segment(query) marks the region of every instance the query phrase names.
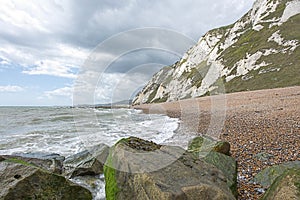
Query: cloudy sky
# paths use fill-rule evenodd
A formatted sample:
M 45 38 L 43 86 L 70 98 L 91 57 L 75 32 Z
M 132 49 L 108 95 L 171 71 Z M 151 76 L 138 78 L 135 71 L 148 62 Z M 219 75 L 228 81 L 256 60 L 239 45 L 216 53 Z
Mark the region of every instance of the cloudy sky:
M 72 0 L 15 0 L 0 0 L 0 105 L 73 105 L 73 99 L 76 103 L 101 103 L 130 98 L 137 90 L 141 88 L 150 77 L 163 66 L 172 64 L 194 43 L 208 30 L 235 22 L 251 8 L 254 0 L 161 0 L 148 1 L 144 0 L 92 0 L 88 1 Z

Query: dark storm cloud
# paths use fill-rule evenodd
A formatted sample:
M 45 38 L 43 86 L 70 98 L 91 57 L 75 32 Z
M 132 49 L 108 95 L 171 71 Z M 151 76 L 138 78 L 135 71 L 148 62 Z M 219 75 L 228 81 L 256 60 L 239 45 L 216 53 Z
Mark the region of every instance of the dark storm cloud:
M 189 36 L 196 40 L 208 30 L 215 27 L 232 23 L 246 12 L 250 7 L 253 1 L 222 0 L 210 1 L 196 1 L 192 0 L 180 1 L 169 0 L 161 1 L 156 0 L 152 1 L 137 0 L 121 1 L 103 1 L 96 0 L 92 1 L 72 1 L 68 4 L 71 17 L 70 22 L 62 33 L 63 41 L 67 41 L 72 44 L 90 48 L 111 36 L 120 32 L 135 28 L 146 27 L 159 27 L 173 29 Z
M 209 29 L 234 22 L 237 19 L 249 9 L 253 1 L 243 0 L 233 0 L 197 1 L 191 0 L 181 1 L 167 0 L 161 1 L 157 0 L 151 1 L 137 0 L 119 1 L 103 0 L 79 1 L 81 0 L 59 1 L 50 0 L 41 2 L 37 1 L 28 1 L 24 2 L 16 1 L 12 1 L 6 5 L 2 5 L 2 13 L 0 17 L 1 30 L 0 31 L 0 40 L 6 45 L 22 50 L 23 47 L 27 47 L 33 50 L 37 49 L 42 52 L 43 50 L 46 58 L 48 51 L 59 51 L 56 46 L 62 43 L 73 48 L 77 47 L 89 51 L 101 42 L 115 34 L 135 28 L 148 27 L 160 27 L 174 30 L 184 34 L 196 40 Z M 133 42 L 139 40 L 136 38 L 132 38 Z M 53 55 L 48 55 L 54 60 Z M 127 41 L 125 45 L 129 45 Z M 119 45 L 122 45 L 122 40 Z

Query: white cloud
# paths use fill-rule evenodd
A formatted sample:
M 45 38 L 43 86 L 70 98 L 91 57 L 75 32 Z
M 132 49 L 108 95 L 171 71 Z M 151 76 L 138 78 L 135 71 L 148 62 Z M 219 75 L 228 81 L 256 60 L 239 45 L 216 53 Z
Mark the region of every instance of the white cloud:
M 0 57 L 0 69 L 2 67 L 3 68 L 4 67 L 5 68 L 12 63 L 7 59 L 3 58 Z
M 41 96 L 41 100 L 43 97 L 50 98 L 50 99 L 56 97 L 65 97 L 72 98 L 73 92 L 73 88 L 71 87 L 62 87 L 64 88 L 60 88 L 50 91 L 45 91 L 42 97 Z
M 15 0 L 10 1 L 1 1 L 0 12 L 0 41 L 1 45 L 0 50 L 0 57 L 4 57 L 12 63 L 24 67 L 24 73 L 32 75 L 36 75 L 40 74 L 70 78 L 76 78 L 72 70 L 79 67 L 87 57 L 90 50 L 75 44 L 64 39 L 64 35 L 70 35 L 71 31 L 70 25 L 72 24 L 71 15 L 71 7 L 70 2 L 66 1 L 59 4 L 51 0 L 41 2 L 32 0 L 21 1 Z M 72 37 L 76 42 L 76 33 L 72 33 Z M 7 64 L 1 61 L 0 65 Z
M 14 26 L 27 29 L 35 29 L 41 31 L 47 31 L 47 30 L 42 23 L 42 21 L 39 21 L 37 17 L 36 19 L 31 13 L 39 13 L 41 12 L 39 7 L 36 3 L 32 2 L 30 3 L 22 1 L 1 1 L 0 14 L 0 19 L 5 22 L 8 23 L 12 24 Z
M 100 0 L 92 0 L 87 3 L 83 1 L 66 0 L 62 1 L 50 0 L 37 1 L 33 0 L 22 1 L 18 0 L 0 0 L 0 59 L 0 67 L 11 66 L 21 66 L 23 74 L 34 75 L 48 75 L 73 79 L 77 79 L 77 73 L 88 58 L 94 47 L 113 35 L 135 28 L 152 27 L 171 29 L 187 35 L 197 41 L 200 36 L 212 28 L 232 23 L 249 10 L 254 0 L 227 0 L 197 1 L 191 0 L 181 1 L 177 0 L 153 1 L 134 0 L 122 1 Z M 121 100 L 127 97 L 150 78 L 151 74 L 146 71 L 138 73 L 121 74 L 125 71 L 114 69 L 105 75 L 105 80 L 96 91 L 96 100 Z M 57 97 L 64 98 L 72 96 L 71 87 L 63 87 L 45 92 L 42 98 L 52 98 Z M 111 49 L 117 50 L 129 44 L 141 42 L 135 38 L 126 38 L 116 43 Z M 97 61 L 91 73 L 84 76 L 82 81 L 92 79 L 92 84 L 97 78 L 97 68 L 102 67 Z M 95 92 L 94 85 L 83 85 L 79 91 L 84 97 Z M 113 54 L 107 51 L 96 54 L 103 60 L 110 60 Z M 128 59 L 122 67 L 128 69 L 135 66 L 132 60 Z M 158 61 L 157 56 L 150 57 L 147 63 Z M 140 55 L 141 60 L 148 57 Z M 173 38 L 164 38 L 168 40 Z
M 61 1 L 46 0 L 42 1 L 29 0 L 23 1 L 16 0 L 6 1 L 2 0 L 0 8 L 0 40 L 1 44 L 0 51 L 0 56 L 5 57 L 14 63 L 19 64 L 25 67 L 24 72 L 28 74 L 45 74 L 62 77 L 75 78 L 72 74 L 70 68 L 81 66 L 93 48 L 100 42 L 113 35 L 132 28 L 149 27 L 157 27 L 173 29 L 186 34 L 192 37 L 196 40 L 209 29 L 217 26 L 231 23 L 243 14 L 251 5 L 253 1 L 246 0 L 202 1 L 195 1 L 191 0 L 183 1 L 175 1 L 171 0 L 146 2 L 138 0 L 130 0 L 125 3 L 116 1 L 98 0 L 86 2 L 69 0 Z M 31 70 L 31 66 L 41 61 L 45 63 L 55 63 L 55 65 L 50 64 L 51 68 L 56 67 L 61 69 L 50 69 L 49 65 L 39 65 Z
M 34 67 L 29 68 L 23 71 L 23 73 L 33 75 L 50 75 L 68 78 L 76 78 L 76 74 L 70 70 L 72 70 L 72 68 L 71 66 L 65 66 L 61 65 L 61 63 L 55 61 L 47 60 L 46 61 L 36 62 Z M 74 68 L 76 68 L 77 67 L 72 67 Z
M 5 86 L 0 86 L 0 92 L 19 92 L 24 90 L 25 89 L 19 86 L 11 85 L 7 85 Z

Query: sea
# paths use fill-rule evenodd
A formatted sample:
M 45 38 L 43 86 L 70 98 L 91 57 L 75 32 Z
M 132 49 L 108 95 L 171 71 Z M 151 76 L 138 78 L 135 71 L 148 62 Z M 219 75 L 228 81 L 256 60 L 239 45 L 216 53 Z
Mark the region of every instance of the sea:
M 103 143 L 111 146 L 116 143 L 119 139 L 131 136 L 135 136 L 143 139 L 150 140 L 159 144 L 174 144 L 174 135 L 179 126 L 179 119 L 169 117 L 164 115 L 156 114 L 144 114 L 139 110 L 123 108 L 115 109 L 94 108 L 86 107 L 81 108 L 75 107 L 0 107 L 0 155 L 7 155 L 19 153 L 34 153 L 38 152 L 47 153 L 57 153 L 66 157 L 78 153 L 98 144 Z M 100 175 L 97 181 L 97 186 L 93 192 L 95 199 L 105 199 L 105 185 L 103 175 Z M 84 183 L 80 180 L 72 180 L 79 183 Z

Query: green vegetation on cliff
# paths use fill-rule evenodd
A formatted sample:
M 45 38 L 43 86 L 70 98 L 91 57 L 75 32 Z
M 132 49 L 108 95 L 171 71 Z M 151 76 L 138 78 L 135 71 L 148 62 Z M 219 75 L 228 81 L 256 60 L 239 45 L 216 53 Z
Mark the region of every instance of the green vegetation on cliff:
M 150 98 L 137 100 L 132 103 L 154 103 L 167 101 L 171 101 L 208 95 L 212 95 L 225 92 L 227 93 L 252 90 L 268 89 L 300 85 L 300 64 L 299 60 L 300 56 L 300 14 L 297 2 L 293 0 L 269 0 L 255 2 L 254 7 L 236 22 L 228 26 L 214 29 L 208 32 L 200 38 L 197 44 L 188 50 L 182 59 L 170 67 L 166 67 L 147 84 L 147 89 L 142 91 L 143 95 Z M 164 97 L 154 99 L 158 92 Z M 158 89 L 159 84 L 163 84 L 163 88 Z M 154 88 L 149 91 L 148 88 Z

